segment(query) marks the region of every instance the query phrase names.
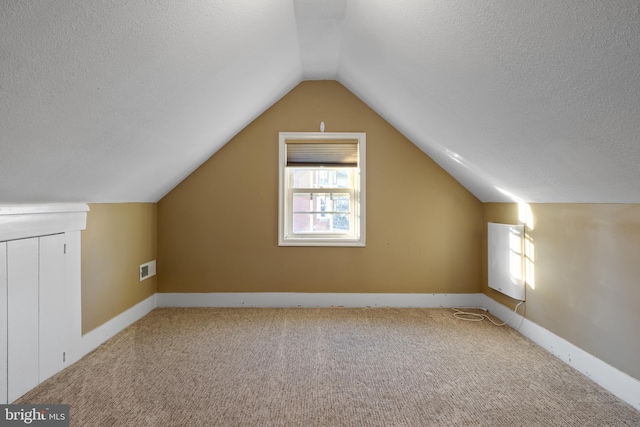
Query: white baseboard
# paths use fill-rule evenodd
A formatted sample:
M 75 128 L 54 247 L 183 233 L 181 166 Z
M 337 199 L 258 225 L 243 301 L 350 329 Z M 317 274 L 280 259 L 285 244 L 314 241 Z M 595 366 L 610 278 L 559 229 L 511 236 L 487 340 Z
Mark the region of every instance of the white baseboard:
M 378 293 L 364 294 L 342 293 L 290 293 L 269 292 L 265 293 L 157 293 L 157 307 L 268 307 L 275 308 L 298 307 L 312 308 L 317 307 L 412 307 L 427 308 L 450 307 L 477 307 L 481 302 L 481 294 L 396 294 Z
M 143 317 L 157 307 L 157 294 L 154 294 L 103 324 L 82 336 L 80 342 L 80 353 L 77 358 L 78 360 L 121 331 Z
M 640 381 L 606 363 L 546 329 L 516 313 L 508 324 L 522 334 L 549 352 L 622 400 L 640 410 Z M 481 303 L 489 312 L 503 321 L 508 320 L 514 311 L 483 294 L 481 294 Z

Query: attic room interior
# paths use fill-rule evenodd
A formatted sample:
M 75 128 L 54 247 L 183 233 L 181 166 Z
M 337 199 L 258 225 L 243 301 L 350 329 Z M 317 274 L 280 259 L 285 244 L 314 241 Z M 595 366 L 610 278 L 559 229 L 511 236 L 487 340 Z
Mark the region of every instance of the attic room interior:
M 0 9 L 0 366 L 0 404 L 69 404 L 73 425 L 640 425 L 640 74 L 640 5 L 632 0 L 496 1 L 233 0 L 102 2 L 97 1 L 3 2 Z M 492 284 L 492 223 L 521 229 L 517 266 L 522 297 L 511 298 Z M 317 162 L 294 166 L 293 145 L 303 151 L 312 145 L 355 147 L 357 160 L 348 166 Z M 292 184 L 295 167 L 335 184 Z M 456 306 L 475 313 L 478 317 L 454 316 Z M 312 207 L 300 213 L 292 199 Z M 295 217 L 311 228 L 298 232 Z M 333 231 L 316 233 L 320 221 Z

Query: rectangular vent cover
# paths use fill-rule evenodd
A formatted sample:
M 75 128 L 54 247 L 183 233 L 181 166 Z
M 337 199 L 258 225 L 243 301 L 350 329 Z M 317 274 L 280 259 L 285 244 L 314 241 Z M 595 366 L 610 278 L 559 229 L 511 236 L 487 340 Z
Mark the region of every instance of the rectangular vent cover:
M 147 263 L 140 265 L 139 276 L 140 281 L 142 281 L 148 278 L 156 275 L 156 261 L 154 260 Z

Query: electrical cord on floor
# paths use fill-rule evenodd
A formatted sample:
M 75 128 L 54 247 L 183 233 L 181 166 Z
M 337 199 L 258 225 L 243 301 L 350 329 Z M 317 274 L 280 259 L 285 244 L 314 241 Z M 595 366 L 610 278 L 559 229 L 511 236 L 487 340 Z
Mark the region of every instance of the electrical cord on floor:
M 516 314 L 519 307 L 525 301 L 520 301 L 516 306 L 510 318 L 506 321 L 502 323 L 497 323 L 492 320 L 488 315 L 479 313 L 466 312 L 461 309 L 457 308 L 453 308 L 454 312 L 454 317 L 460 320 L 478 322 L 486 319 L 496 326 L 503 326 L 510 322 Z

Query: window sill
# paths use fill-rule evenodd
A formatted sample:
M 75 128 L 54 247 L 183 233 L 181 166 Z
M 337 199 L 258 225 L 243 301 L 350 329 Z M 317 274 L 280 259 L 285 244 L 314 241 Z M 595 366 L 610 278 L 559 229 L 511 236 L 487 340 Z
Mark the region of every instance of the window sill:
M 366 245 L 364 239 L 342 239 L 328 238 L 324 239 L 320 238 L 289 238 L 284 240 L 280 240 L 278 244 L 280 246 L 313 247 L 365 247 Z

